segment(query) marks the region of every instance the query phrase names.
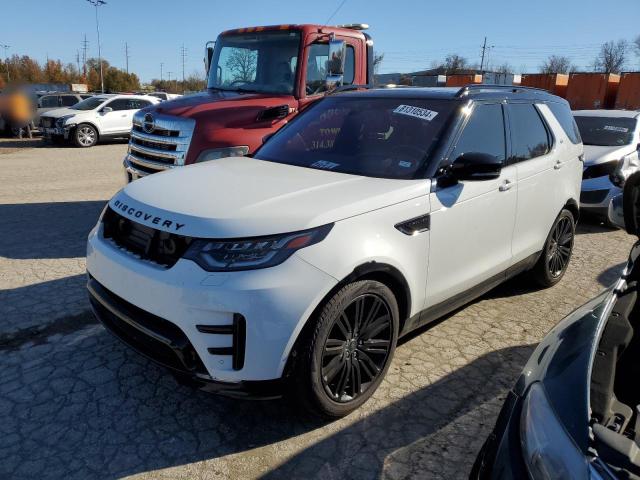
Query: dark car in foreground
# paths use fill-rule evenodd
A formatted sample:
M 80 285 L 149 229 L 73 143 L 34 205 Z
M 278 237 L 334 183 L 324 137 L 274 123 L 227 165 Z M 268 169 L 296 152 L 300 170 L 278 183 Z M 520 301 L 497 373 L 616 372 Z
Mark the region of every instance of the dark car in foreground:
M 637 301 L 640 276 L 640 241 L 632 247 L 626 268 L 613 286 L 563 319 L 538 345 L 513 388 L 509 393 L 494 428 L 482 448 L 471 472 L 471 479 L 640 479 L 640 332 L 640 305 Z M 623 194 L 615 198 L 611 205 L 609 219 L 634 235 L 640 234 L 640 173 L 634 173 L 626 182 Z

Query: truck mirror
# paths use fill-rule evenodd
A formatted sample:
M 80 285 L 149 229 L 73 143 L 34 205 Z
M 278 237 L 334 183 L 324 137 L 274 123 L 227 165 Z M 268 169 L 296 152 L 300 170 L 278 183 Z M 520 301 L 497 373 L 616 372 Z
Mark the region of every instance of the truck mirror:
M 210 41 L 206 43 L 205 48 L 205 55 L 204 59 L 205 69 L 205 73 L 208 75 L 211 63 L 213 56 L 215 46 L 215 42 L 211 41 Z
M 331 39 L 329 43 L 329 49 L 327 65 L 327 72 L 326 81 L 325 81 L 327 90 L 331 90 L 341 85 L 343 81 L 344 69 L 346 54 L 346 41 Z

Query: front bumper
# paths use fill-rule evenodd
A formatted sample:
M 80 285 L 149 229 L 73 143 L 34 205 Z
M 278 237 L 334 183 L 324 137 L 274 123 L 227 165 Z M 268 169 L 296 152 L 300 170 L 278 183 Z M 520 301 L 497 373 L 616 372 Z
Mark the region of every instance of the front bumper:
M 115 315 L 122 321 L 127 315 L 139 323 L 167 323 L 170 330 L 177 330 L 176 344 L 189 343 L 197 359 L 187 366 L 178 364 L 178 373 L 186 373 L 199 380 L 234 383 L 273 380 L 281 378 L 291 349 L 300 331 L 319 302 L 338 283 L 335 279 L 301 259 L 295 254 L 281 265 L 261 270 L 233 272 L 206 272 L 193 262 L 182 259 L 169 269 L 139 259 L 105 240 L 96 228 L 89 235 L 87 251 L 87 270 L 92 280 L 111 295 L 121 307 L 116 308 Z M 244 355 L 240 360 L 234 352 L 236 347 L 233 329 L 239 318 L 244 319 Z M 90 281 L 90 291 L 98 317 L 105 318 L 104 306 L 92 291 Z M 160 361 L 166 366 L 176 371 L 175 365 Z M 164 345 L 171 349 L 171 338 Z M 189 353 L 177 354 L 187 358 Z
M 70 133 L 72 126 L 67 126 L 63 127 L 49 127 L 45 128 L 40 126 L 40 130 L 42 133 L 42 135 L 48 138 L 55 137 L 64 137 L 65 140 L 69 139 Z
M 582 181 L 580 200 L 580 208 L 586 211 L 600 215 L 607 215 L 609 206 L 613 198 L 623 191 L 619 188 L 612 184 L 608 176 L 587 179 Z

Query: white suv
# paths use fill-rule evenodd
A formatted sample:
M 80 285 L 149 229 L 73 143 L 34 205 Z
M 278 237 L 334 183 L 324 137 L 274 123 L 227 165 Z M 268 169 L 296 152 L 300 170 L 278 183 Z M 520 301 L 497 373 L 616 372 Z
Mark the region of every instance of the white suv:
M 289 393 L 307 408 L 326 416 L 343 416 L 365 402 L 380 384 L 390 364 L 398 338 L 458 307 L 526 269 L 544 286 L 551 286 L 561 279 L 571 256 L 580 190 L 582 145 L 575 137 L 575 125 L 566 101 L 539 90 L 480 86 L 457 89 L 386 89 L 340 93 L 323 98 L 274 135 L 253 157 L 231 157 L 157 174 L 128 185 L 112 198 L 89 237 L 87 255 L 88 287 L 94 312 L 107 328 L 132 347 L 170 369 L 181 380 L 228 395 L 269 398 Z
M 40 127 L 45 137 L 49 138 L 54 141 L 71 140 L 77 147 L 90 147 L 96 144 L 100 138 L 118 137 L 129 136 L 132 126 L 133 116 L 138 110 L 160 102 L 157 97 L 130 95 L 98 95 L 82 101 L 68 108 L 62 108 L 46 112 L 40 118 Z

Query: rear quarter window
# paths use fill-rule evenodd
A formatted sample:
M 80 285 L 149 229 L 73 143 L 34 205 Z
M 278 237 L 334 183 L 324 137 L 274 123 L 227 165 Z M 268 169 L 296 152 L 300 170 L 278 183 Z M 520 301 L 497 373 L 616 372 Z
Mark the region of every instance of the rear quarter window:
M 582 142 L 581 136 L 577 125 L 568 105 L 554 102 L 549 102 L 547 105 L 558 121 L 566 134 L 572 143 L 577 144 Z

